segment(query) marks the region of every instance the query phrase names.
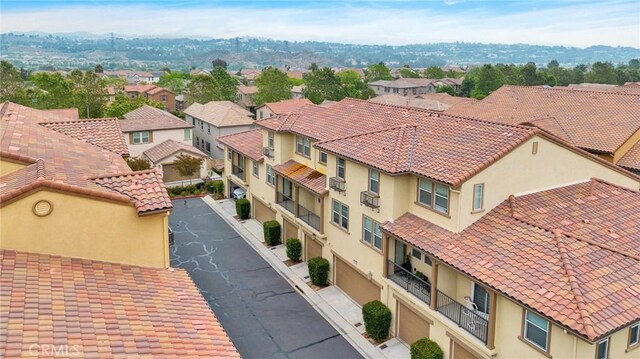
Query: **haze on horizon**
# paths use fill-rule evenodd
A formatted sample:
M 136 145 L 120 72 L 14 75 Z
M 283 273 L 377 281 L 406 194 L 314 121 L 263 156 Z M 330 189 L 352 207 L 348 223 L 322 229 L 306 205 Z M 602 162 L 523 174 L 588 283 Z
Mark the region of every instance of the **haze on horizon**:
M 91 1 L 87 0 L 43 0 L 35 1 L 3 0 L 0 9 L 0 32 L 31 32 L 62 33 L 85 32 L 96 34 L 116 33 L 163 37 L 204 37 L 211 38 L 256 37 L 295 41 L 320 41 L 361 44 L 399 45 L 442 42 L 468 42 L 573 46 L 582 48 L 595 45 L 624 46 L 640 48 L 640 1 L 621 0 L 604 2 L 591 0 L 493 1 L 455 0 L 434 1 L 402 0 L 299 1 L 281 0 L 274 1 L 134 0 Z

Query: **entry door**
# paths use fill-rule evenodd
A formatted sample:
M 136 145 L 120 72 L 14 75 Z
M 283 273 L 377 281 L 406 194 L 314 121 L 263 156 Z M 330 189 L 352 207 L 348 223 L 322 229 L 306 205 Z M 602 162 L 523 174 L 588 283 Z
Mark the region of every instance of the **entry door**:
M 395 263 L 399 265 L 403 264 L 405 260 L 405 255 L 403 254 L 407 251 L 405 249 L 406 247 L 404 243 L 396 240 L 395 243 Z
M 287 180 L 288 179 L 283 179 L 283 194 L 290 199 L 292 199 L 292 185 L 291 181 Z

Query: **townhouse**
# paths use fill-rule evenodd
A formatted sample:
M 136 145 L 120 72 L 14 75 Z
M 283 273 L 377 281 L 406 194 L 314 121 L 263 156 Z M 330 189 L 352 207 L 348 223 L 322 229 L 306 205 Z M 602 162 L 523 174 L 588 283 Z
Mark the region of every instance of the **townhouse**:
M 176 105 L 175 94 L 170 90 L 154 85 L 126 85 L 123 90 L 125 94 L 131 98 L 135 98 L 139 96 L 143 96 L 146 98 L 164 105 L 164 110 L 171 112 L 176 112 Z
M 301 98 L 292 98 L 294 99 L 282 100 L 283 101 L 265 103 L 257 107 L 256 108 L 256 119 L 265 119 L 277 115 L 286 114 L 296 110 L 304 106 L 311 105 L 313 104 L 310 100 Z
M 424 336 L 436 341 L 448 358 L 635 357 L 638 348 L 640 264 L 636 247 L 640 242 L 640 178 L 536 128 L 496 123 L 417 109 L 346 99 L 328 108 L 308 106 L 293 112 L 256 121 L 257 129 L 218 138 L 226 146 L 225 175 L 229 191 L 242 186 L 252 204 L 252 216 L 260 221 L 277 219 L 283 227 L 283 238 L 301 238 L 304 260 L 321 255 L 331 262 L 330 281 L 360 305 L 378 298 L 393 311 L 392 334 L 409 344 Z

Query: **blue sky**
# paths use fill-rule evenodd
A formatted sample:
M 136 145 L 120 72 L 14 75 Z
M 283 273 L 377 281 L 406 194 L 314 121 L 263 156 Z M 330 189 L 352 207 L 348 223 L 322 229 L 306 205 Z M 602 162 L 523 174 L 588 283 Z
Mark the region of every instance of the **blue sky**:
M 141 35 L 218 37 L 255 36 L 294 41 L 315 40 L 370 44 L 401 44 L 450 41 L 505 43 L 522 43 L 586 47 L 592 45 L 619 45 L 640 48 L 640 1 L 618 0 L 614 1 L 564 0 L 521 1 L 517 0 L 490 1 L 472 0 L 396 0 L 380 1 L 362 0 L 340 1 L 281 1 L 133 0 L 89 1 L 85 0 L 56 1 L 52 0 L 27 1 L 1 0 L 1 32 L 19 31 L 116 33 Z

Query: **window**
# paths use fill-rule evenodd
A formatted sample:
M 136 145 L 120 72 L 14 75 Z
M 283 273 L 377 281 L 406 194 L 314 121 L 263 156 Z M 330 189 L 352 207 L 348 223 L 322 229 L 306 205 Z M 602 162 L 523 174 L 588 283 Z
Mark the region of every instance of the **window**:
M 487 292 L 485 288 L 473 282 L 473 289 L 472 287 L 473 297 L 473 301 L 477 306 L 479 310 L 485 313 L 489 314 L 489 297 Z
M 419 179 L 418 186 L 418 201 L 419 203 L 443 213 L 448 213 L 449 197 L 449 188 L 448 186 L 424 179 Z
M 419 179 L 419 190 L 418 199 L 419 203 L 423 204 L 427 206 L 431 207 L 432 199 L 433 186 L 433 182 L 425 179 Z
M 162 95 L 161 98 L 162 102 L 166 102 L 166 99 L 167 101 L 166 95 Z
M 207 130 L 208 134 L 211 134 L 211 128 L 210 124 L 207 124 Z
M 333 199 L 332 209 L 332 222 L 338 225 L 346 230 L 348 230 L 349 207 Z
M 432 266 L 432 263 L 430 258 L 425 254 L 424 253 L 423 258 L 424 263 L 430 266 Z
M 191 138 L 191 129 L 184 129 L 184 140 L 190 140 Z
M 525 321 L 524 336 L 526 340 L 543 350 L 547 352 L 548 345 L 549 323 L 546 319 L 527 310 L 525 313 Z
M 607 359 L 608 357 L 609 341 L 609 337 L 607 337 L 607 338 L 597 343 L 596 359 Z
M 346 159 L 340 158 L 337 159 L 337 164 L 336 173 L 337 177 L 342 179 L 345 180 L 345 169 L 346 165 L 345 160 Z
M 422 252 L 414 248 L 412 248 L 412 256 L 417 259 L 420 260 L 422 259 Z
M 259 178 L 259 169 L 258 162 L 256 161 L 252 161 L 252 171 L 253 175 L 257 178 Z
M 307 157 L 310 157 L 310 142 L 309 138 L 300 136 L 296 136 L 296 152 Z
M 275 177 L 275 173 L 273 169 L 270 165 L 267 164 L 266 167 L 266 177 L 267 183 L 273 186 L 275 186 L 276 179 Z
M 439 211 L 444 213 L 448 213 L 449 190 L 448 186 L 440 184 L 435 184 L 435 203 L 434 208 Z
M 478 211 L 483 209 L 483 202 L 484 184 L 482 183 L 480 184 L 475 184 L 473 188 L 473 205 L 472 210 L 474 211 Z
M 379 250 L 382 250 L 382 234 L 379 223 L 368 217 L 364 215 L 363 226 L 363 242 L 376 248 Z
M 231 149 L 227 148 L 227 158 L 228 160 L 232 160 L 232 153 Z M 198 141 L 199 143 L 199 138 Z
M 322 150 L 319 154 L 319 163 L 326 164 L 328 156 L 326 152 L 322 152 Z
M 272 132 L 268 132 L 268 142 L 267 146 L 272 149 L 274 148 L 274 133 Z
M 140 144 L 149 143 L 150 141 L 150 132 L 148 131 L 144 131 L 142 132 L 135 132 L 132 134 L 133 144 Z
M 370 169 L 369 172 L 369 191 L 373 193 L 379 194 L 379 175 L 380 175 L 378 171 Z
M 629 330 L 629 347 L 636 345 L 639 343 L 640 329 L 640 322 L 631 326 Z
M 206 152 L 209 153 L 211 152 L 211 146 L 210 142 L 207 141 L 205 147 Z
M 200 121 L 200 127 L 202 131 L 204 128 L 204 121 Z
M 259 118 L 262 119 L 263 119 L 263 111 L 259 111 Z

